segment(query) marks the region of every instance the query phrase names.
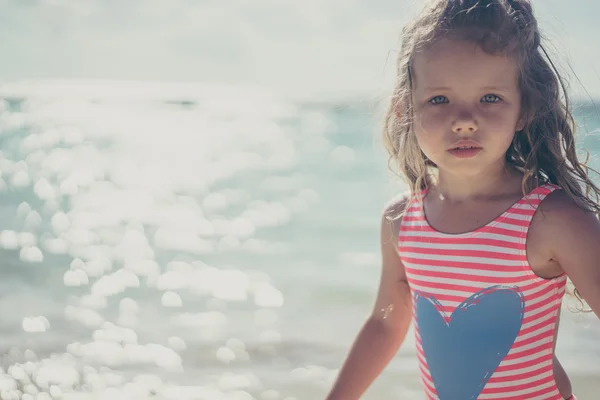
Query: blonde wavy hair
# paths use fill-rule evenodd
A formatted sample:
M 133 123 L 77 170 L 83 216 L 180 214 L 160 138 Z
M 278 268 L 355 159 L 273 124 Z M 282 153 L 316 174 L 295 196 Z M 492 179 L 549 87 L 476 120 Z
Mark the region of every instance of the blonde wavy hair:
M 517 132 L 505 156 L 507 163 L 523 173 L 522 187 L 524 195 L 542 183 L 550 183 L 558 185 L 582 208 L 600 215 L 599 197 L 600 190 L 589 177 L 590 168 L 578 159 L 575 143 L 575 122 L 572 114 L 564 80 L 542 44 L 539 30 L 530 2 L 526 0 L 433 0 L 426 5 L 421 13 L 403 29 L 401 47 L 396 62 L 397 70 L 396 84 L 384 120 L 383 133 L 384 145 L 389 155 L 389 166 L 406 179 L 412 195 L 431 186 L 435 175 L 436 166 L 422 152 L 417 142 L 412 123 L 414 114 L 412 99 L 413 78 L 412 67 L 415 53 L 442 38 L 449 37 L 471 41 L 490 54 L 503 54 L 511 56 L 518 65 L 524 128 Z M 578 299 L 583 300 L 575 288 L 574 293 Z

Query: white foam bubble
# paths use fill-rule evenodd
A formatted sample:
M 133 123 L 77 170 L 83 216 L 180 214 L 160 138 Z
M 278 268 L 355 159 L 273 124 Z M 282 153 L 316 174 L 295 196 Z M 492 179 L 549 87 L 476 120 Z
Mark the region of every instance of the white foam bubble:
M 136 301 L 130 298 L 123 298 L 119 303 L 119 311 L 122 313 L 133 314 L 137 314 L 139 311 L 139 306 Z
M 57 197 L 58 191 L 55 187 L 50 184 L 47 179 L 41 178 L 35 183 L 34 188 L 34 192 L 40 199 L 44 200 L 48 200 L 53 199 Z
M 174 351 L 181 352 L 185 351 L 187 348 L 187 346 L 184 340 L 179 337 L 173 336 L 172 336 L 168 338 L 167 342 L 169 347 L 173 349 Z
M 48 360 L 40 365 L 34 376 L 34 380 L 38 387 L 48 389 L 53 383 L 65 387 L 74 387 L 79 381 L 79 374 L 74 367 L 73 362 L 66 359 L 62 360 L 58 359 L 56 360 Z
M 236 357 L 234 352 L 230 349 L 226 347 L 221 347 L 217 350 L 216 354 L 216 358 L 221 362 L 227 364 L 235 360 Z
M 187 287 L 187 277 L 184 273 L 177 271 L 169 271 L 158 277 L 156 284 L 157 289 L 162 291 L 167 290 L 174 290 L 181 289 Z
M 156 344 L 150 344 L 147 346 L 152 355 L 154 363 L 158 367 L 170 370 L 181 370 L 182 366 L 182 359 L 174 350 L 164 346 Z
M 161 298 L 161 303 L 164 307 L 175 308 L 182 307 L 182 300 L 180 296 L 176 293 L 171 291 L 168 291 L 163 294 Z
M 127 288 L 136 288 L 140 286 L 139 278 L 131 272 L 123 269 L 120 269 L 112 274 L 103 276 L 92 285 L 91 292 L 94 295 L 108 297 L 121 293 Z
M 24 247 L 30 247 L 35 246 L 37 242 L 37 238 L 33 233 L 29 232 L 19 232 L 18 234 L 19 246 Z
M 1 392 L 13 390 L 17 388 L 17 382 L 9 376 L 4 375 L 0 375 L 0 390 Z
M 20 253 L 20 257 L 21 261 L 33 263 L 41 263 L 44 259 L 42 251 L 38 247 L 34 246 L 28 246 L 21 249 Z
M 22 323 L 22 327 L 25 332 L 36 333 L 42 332 L 46 332 L 50 328 L 50 324 L 46 317 L 41 316 L 39 317 L 27 317 L 23 319 Z
M 53 229 L 56 234 L 60 234 L 66 231 L 70 228 L 70 220 L 68 216 L 63 212 L 59 211 L 52 216 L 51 220 L 51 224 Z
M 226 341 L 226 346 L 231 349 L 235 352 L 245 351 L 246 347 L 244 343 L 240 340 L 235 338 L 231 338 Z
M 209 284 L 212 289 L 212 296 L 218 299 L 229 301 L 246 301 L 250 287 L 250 281 L 248 275 L 242 271 L 238 270 L 225 270 L 223 271 L 218 271 L 216 274 L 208 275 L 212 278 Z
M 251 236 L 255 233 L 256 228 L 252 221 L 247 218 L 236 218 L 231 222 L 230 231 L 231 234 L 241 238 L 245 238 Z
M 81 307 L 77 307 L 68 305 L 65 308 L 64 314 L 66 319 L 76 321 L 86 326 L 92 328 L 101 325 L 104 320 L 103 318 L 97 311 Z
M 185 312 L 178 315 L 175 319 L 175 323 L 182 326 L 194 328 L 199 328 L 206 327 L 204 328 L 222 326 L 228 323 L 228 318 L 224 313 L 215 311 L 205 312 L 195 313 Z
M 52 385 L 49 387 L 49 391 L 50 399 L 59 399 L 63 397 L 63 393 L 60 387 L 56 385 Z
M 36 211 L 32 210 L 33 211 L 29 212 L 25 219 L 24 224 L 26 228 L 31 229 L 35 229 L 39 227 L 42 222 L 42 218 L 40 214 Z
M 124 345 L 125 344 L 137 344 L 138 340 L 136 332 L 131 329 L 120 327 L 108 322 L 105 322 L 101 329 L 94 330 L 93 337 L 95 341 L 110 341 Z
M 254 285 L 253 289 L 254 295 L 254 299 L 257 306 L 264 307 L 282 307 L 284 299 L 283 293 L 267 282 L 259 282 Z
M 218 382 L 218 389 L 224 392 L 229 392 L 237 390 L 245 389 L 249 389 L 253 387 L 253 381 L 251 376 L 241 374 L 227 373 L 223 373 Z
M 160 271 L 160 267 L 156 261 L 151 259 L 141 258 L 134 258 L 125 260 L 124 269 L 130 271 L 139 276 L 151 278 L 154 282 L 158 276 Z
M 109 258 L 102 255 L 98 255 L 87 261 L 82 264 L 78 264 L 86 273 L 90 277 L 95 278 L 103 276 L 106 273 L 112 271 L 112 262 Z
M 232 252 L 237 250 L 241 248 L 241 243 L 240 239 L 236 236 L 232 235 L 226 235 L 220 239 L 217 246 L 217 250 L 221 253 L 228 252 Z
M 80 306 L 84 308 L 95 309 L 103 309 L 107 307 L 108 303 L 107 298 L 103 296 L 93 295 L 85 295 L 80 298 L 79 301 Z
M 11 365 L 8 369 L 8 373 L 13 379 L 18 380 L 24 380 L 28 376 L 27 375 L 25 371 L 21 365 L 15 364 L 16 365 Z
M 65 272 L 63 279 L 63 283 L 68 287 L 77 287 L 89 284 L 89 280 L 87 274 L 82 270 L 69 270 Z
M 183 251 L 195 254 L 206 254 L 214 252 L 214 242 L 207 240 L 201 239 L 193 229 L 184 230 L 177 228 L 164 228 L 160 227 L 156 232 L 154 237 L 154 241 L 157 247 L 164 250 Z
M 280 394 L 278 391 L 271 389 L 269 390 L 267 390 L 261 393 L 260 398 L 262 400 L 279 400 L 280 398 Z
M 10 181 L 10 185 L 16 188 L 24 188 L 29 186 L 30 184 L 30 178 L 28 172 L 24 170 L 19 170 L 12 176 Z
M 204 208 L 211 212 L 220 211 L 224 209 L 228 206 L 228 198 L 222 193 L 214 192 L 207 195 L 204 199 L 202 204 Z
M 0 233 L 0 244 L 3 248 L 11 250 L 17 249 L 19 246 L 19 237 L 16 231 L 10 230 L 5 230 Z

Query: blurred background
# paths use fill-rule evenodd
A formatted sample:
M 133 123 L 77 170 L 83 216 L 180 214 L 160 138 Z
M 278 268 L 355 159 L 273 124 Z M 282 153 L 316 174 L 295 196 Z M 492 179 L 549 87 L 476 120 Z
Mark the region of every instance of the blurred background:
M 421 1 L 287 0 L 0 0 L 0 260 L 0 399 L 86 399 L 311 400 L 323 399 L 357 332 L 371 308 L 379 277 L 379 221 L 383 204 L 406 186 L 389 171 L 379 136 L 383 103 L 393 83 L 398 34 Z M 580 134 L 579 146 L 592 152 L 592 165 L 598 167 L 600 112 L 593 99 L 600 99 L 599 1 L 593 0 L 533 2 L 552 54 L 568 78 Z M 596 399 L 600 374 L 600 324 L 595 317 L 570 311 L 566 300 L 557 350 L 582 400 Z M 397 356 L 368 392 L 364 399 L 423 399 L 411 333 Z

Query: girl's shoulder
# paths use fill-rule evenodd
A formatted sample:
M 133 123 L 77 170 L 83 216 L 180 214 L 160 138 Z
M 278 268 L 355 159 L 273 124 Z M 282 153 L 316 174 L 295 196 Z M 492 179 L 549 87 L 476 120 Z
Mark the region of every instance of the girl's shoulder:
M 595 212 L 588 210 L 581 206 L 564 190 L 554 190 L 541 204 L 532 222 L 532 226 L 538 236 L 538 242 L 542 243 L 548 258 L 558 264 L 562 272 L 566 273 L 593 311 L 600 317 L 600 270 L 599 266 L 600 254 L 600 222 Z
M 592 218 L 596 219 L 595 215 L 582 208 L 569 194 L 567 191 L 558 186 L 551 185 L 552 191 L 548 190 L 540 204 L 531 222 L 532 226 L 538 231 L 543 232 L 545 237 L 552 238 L 556 238 L 562 236 L 568 228 L 577 229 L 577 225 L 581 224 L 581 222 Z M 534 192 L 544 187 L 540 187 L 532 192 Z
M 539 206 L 542 216 L 549 214 L 555 218 L 564 218 L 573 213 L 585 213 L 584 209 L 578 205 L 576 201 L 571 197 L 567 191 L 556 185 L 543 185 L 539 188 L 545 188 L 547 187 L 551 189 Z
M 404 191 L 391 198 L 385 205 L 382 214 L 382 219 L 381 223 L 382 227 L 387 230 L 391 229 L 392 237 L 397 237 L 402 218 L 405 212 L 413 198 L 411 195 L 410 191 Z
M 412 196 L 409 190 L 399 193 L 390 199 L 385 205 L 383 210 L 383 214 L 384 218 L 391 219 L 401 219 L 401 218 L 414 196 Z
M 387 202 L 384 207 L 381 218 L 380 235 L 381 245 L 384 257 L 382 258 L 390 260 L 392 259 L 397 261 L 397 263 L 401 264 L 398 258 L 398 253 L 397 244 L 400 232 L 400 227 L 403 216 L 411 201 L 411 196 L 409 191 L 399 193 Z

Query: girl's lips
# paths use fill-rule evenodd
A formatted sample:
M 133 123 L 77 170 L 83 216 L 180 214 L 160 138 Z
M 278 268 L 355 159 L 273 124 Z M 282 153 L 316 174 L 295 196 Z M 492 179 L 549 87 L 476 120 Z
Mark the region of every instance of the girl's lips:
M 471 139 L 461 139 L 454 143 L 448 148 L 452 150 L 454 149 L 465 148 L 479 148 L 483 147 L 476 141 Z
M 447 151 L 449 152 L 449 153 L 458 158 L 471 158 L 477 155 L 482 149 L 481 147 L 461 147 L 457 148 L 453 148 Z

